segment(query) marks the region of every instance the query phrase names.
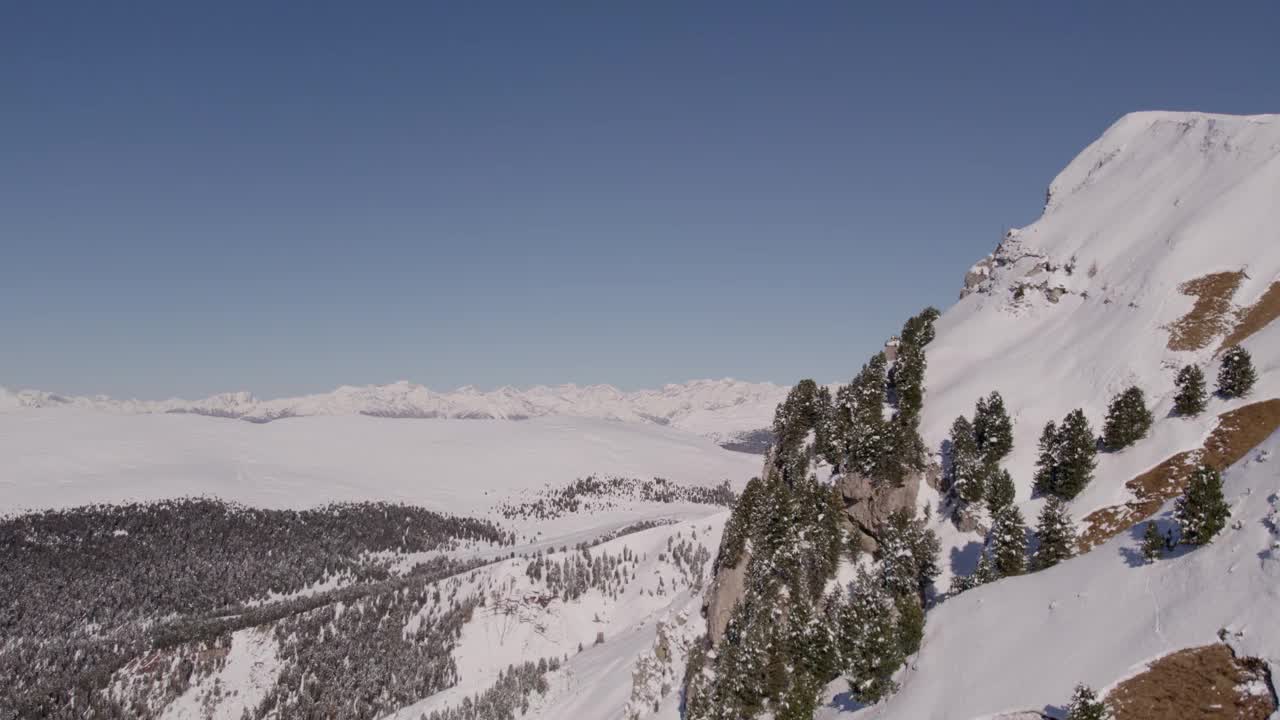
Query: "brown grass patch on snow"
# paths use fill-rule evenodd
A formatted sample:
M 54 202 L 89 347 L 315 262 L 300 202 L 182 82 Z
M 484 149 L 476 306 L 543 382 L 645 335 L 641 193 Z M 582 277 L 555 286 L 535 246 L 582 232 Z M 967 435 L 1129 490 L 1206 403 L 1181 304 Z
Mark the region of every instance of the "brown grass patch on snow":
M 1156 513 L 1163 504 L 1181 493 L 1193 471 L 1202 461 L 1222 471 L 1238 461 L 1280 427 L 1280 399 L 1271 399 L 1250 404 L 1219 415 L 1217 424 L 1202 448 L 1179 453 L 1125 483 L 1136 498 L 1124 504 L 1099 509 L 1084 518 L 1085 528 L 1079 539 L 1079 552 L 1086 552 Z
M 1157 660 L 1144 672 L 1117 685 L 1106 698 L 1116 720 L 1225 719 L 1248 720 L 1268 720 L 1275 707 L 1266 664 L 1254 658 L 1237 658 L 1225 644 L 1216 644 L 1182 650 Z
M 1268 288 L 1261 298 L 1252 305 L 1238 310 L 1236 314 L 1237 320 L 1236 325 L 1222 342 L 1217 352 L 1219 353 L 1228 348 L 1239 344 L 1280 316 L 1280 281 L 1275 281 Z
M 1196 298 L 1193 308 L 1184 316 L 1168 326 L 1170 333 L 1167 346 L 1170 351 L 1195 351 L 1207 347 L 1214 338 L 1228 330 L 1228 316 L 1232 309 L 1232 298 L 1245 276 L 1243 270 L 1209 274 L 1186 282 L 1179 286 L 1179 292 Z

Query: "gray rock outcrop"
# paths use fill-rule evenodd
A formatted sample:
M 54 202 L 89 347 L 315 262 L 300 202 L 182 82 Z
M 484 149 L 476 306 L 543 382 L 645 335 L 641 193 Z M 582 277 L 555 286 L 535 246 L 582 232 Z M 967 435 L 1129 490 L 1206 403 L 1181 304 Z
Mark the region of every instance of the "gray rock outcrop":
M 750 560 L 750 550 L 749 545 L 742 553 L 738 563 L 733 566 L 720 568 L 716 573 L 705 597 L 703 611 L 706 618 L 708 637 L 713 647 L 717 645 L 724 634 L 736 604 L 745 595 L 746 570 Z
M 871 478 L 857 474 L 849 474 L 837 479 L 845 504 L 845 518 L 851 527 L 857 546 L 870 554 L 878 548 L 877 536 L 880 528 L 894 512 L 901 510 L 913 511 L 916 504 L 923 473 L 914 472 L 909 474 L 901 485 L 874 482 Z

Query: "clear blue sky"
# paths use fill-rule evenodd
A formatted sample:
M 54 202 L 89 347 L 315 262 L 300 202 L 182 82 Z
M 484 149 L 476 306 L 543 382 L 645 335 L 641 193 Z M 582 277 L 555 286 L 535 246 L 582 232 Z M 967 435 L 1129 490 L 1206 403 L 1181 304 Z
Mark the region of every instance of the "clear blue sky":
M 1003 230 L 1035 219 L 1052 175 L 1117 117 L 1138 109 L 1195 109 L 1233 113 L 1280 112 L 1280 3 L 748 3 L 172 3 L 27 2 L 7 4 L 0 40 L 0 385 L 150 398 L 247 388 L 265 397 L 404 378 L 436 387 L 612 382 L 625 388 L 722 375 L 754 380 L 844 379 L 918 307 L 952 303 L 966 268 L 995 245 Z

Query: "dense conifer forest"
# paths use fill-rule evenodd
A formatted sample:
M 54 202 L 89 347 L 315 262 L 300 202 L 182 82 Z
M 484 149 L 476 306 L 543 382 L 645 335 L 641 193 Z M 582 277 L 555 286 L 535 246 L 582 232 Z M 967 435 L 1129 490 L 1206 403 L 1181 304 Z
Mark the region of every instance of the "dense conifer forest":
M 312 682 L 312 695 L 274 690 L 262 706 L 335 707 L 336 697 L 361 698 L 340 715 L 320 711 L 315 717 L 367 718 L 399 701 L 449 686 L 454 676 L 449 650 L 476 599 L 441 597 L 435 583 L 470 566 L 440 557 L 406 568 L 394 561 L 396 554 L 443 550 L 471 541 L 505 545 L 512 537 L 487 521 L 443 515 L 419 508 L 386 504 L 346 504 L 306 510 L 262 510 L 202 498 L 149 504 L 101 505 L 20 515 L 0 520 L 0 707 L 0 718 L 150 718 L 155 697 L 181 695 L 195 674 L 216 671 L 234 630 L 272 623 L 288 659 L 281 678 L 332 671 L 333 658 L 367 659 L 366 669 L 334 681 L 327 692 Z M 430 612 L 434 620 L 409 639 L 378 630 L 415 612 Z M 114 672 L 132 663 L 149 682 L 134 681 L 122 692 L 107 692 Z M 352 609 L 334 616 L 335 602 Z M 334 589 L 306 593 L 323 582 Z

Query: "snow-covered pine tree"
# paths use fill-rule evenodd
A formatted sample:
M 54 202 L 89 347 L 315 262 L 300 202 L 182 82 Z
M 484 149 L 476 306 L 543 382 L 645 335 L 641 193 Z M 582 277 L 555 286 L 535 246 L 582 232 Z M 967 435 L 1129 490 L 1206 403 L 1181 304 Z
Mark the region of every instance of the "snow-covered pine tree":
M 1196 416 L 1206 409 L 1206 386 L 1203 372 L 1196 364 L 1190 364 L 1182 368 L 1176 377 L 1175 383 L 1178 389 L 1174 401 L 1174 411 L 1183 416 Z
M 922 521 L 915 519 L 904 509 L 892 514 L 879 531 L 879 546 L 877 556 L 881 562 L 880 576 L 886 590 L 894 599 L 909 596 L 922 601 L 933 581 L 940 572 L 938 557 L 940 550 L 940 543 L 935 533 Z
M 1165 540 L 1154 521 L 1148 521 L 1144 530 L 1142 546 L 1141 547 L 1144 559 L 1148 562 L 1153 562 L 1161 557 L 1165 549 Z
M 889 376 L 897 405 L 897 421 L 904 425 L 914 425 L 918 423 L 919 415 L 923 405 L 924 381 L 926 363 L 924 347 L 902 340 L 899 344 L 892 370 Z
M 892 433 L 892 454 L 882 460 L 883 469 L 876 477 L 883 482 L 889 482 L 900 486 L 909 472 L 924 470 L 925 466 L 926 453 L 923 441 L 919 434 L 917 422 L 903 423 L 900 418 L 891 423 Z
M 752 478 L 746 485 L 726 522 L 714 567 L 718 570 L 724 567 L 736 566 L 747 541 L 753 533 L 752 523 L 757 513 L 756 505 L 760 500 L 764 490 L 764 483 L 758 478 Z
M 852 694 L 862 702 L 873 703 L 897 690 L 897 686 L 892 679 L 893 673 L 902 665 L 903 661 L 894 615 L 896 611 L 892 600 L 880 581 L 863 569 L 859 569 L 858 575 L 848 588 L 848 595 L 840 610 L 837 640 L 843 672 L 849 683 Z
M 905 657 L 915 654 L 920 648 L 922 643 L 926 618 L 921 599 L 915 596 L 903 596 L 895 599 L 895 606 L 897 613 L 897 620 L 896 624 L 898 644 L 901 654 Z
M 1153 421 L 1153 415 L 1147 407 L 1143 391 L 1138 386 L 1131 386 L 1115 397 L 1110 404 L 1104 427 L 1103 442 L 1109 449 L 1118 450 L 1128 447 L 1146 435 Z
M 1067 713 L 1066 720 L 1107 720 L 1112 717 L 1111 712 L 1104 702 L 1098 699 L 1094 690 L 1086 685 L 1080 683 L 1076 687 L 1071 700 L 1067 707 Z
M 973 427 L 967 418 L 961 415 L 952 423 L 950 441 L 950 462 L 949 475 L 951 491 L 967 503 L 980 502 L 984 495 L 984 487 L 982 467 Z
M 1007 470 L 999 467 L 987 460 L 984 464 L 985 488 L 985 498 L 989 512 L 994 516 L 1002 509 L 1011 505 L 1015 498 L 1016 490 L 1011 476 Z
M 852 414 L 856 405 L 854 381 L 837 388 L 833 401 L 828 427 L 829 437 L 825 448 L 828 454 L 825 458 L 830 465 L 838 470 L 845 469 L 852 447 Z
M 774 713 L 777 719 L 810 720 L 818 704 L 818 695 L 829 679 L 836 674 L 835 644 L 831 628 L 809 603 L 809 599 L 787 597 L 783 603 L 787 610 L 778 614 L 788 629 L 784 650 L 778 653 L 778 659 L 786 676 L 784 686 L 775 694 Z
M 1058 430 L 1056 442 L 1057 458 L 1052 492 L 1067 500 L 1077 496 L 1092 479 L 1096 463 L 1097 442 L 1090 425 L 1082 410 L 1076 409 L 1067 414 Z
M 834 401 L 830 389 L 826 386 L 818 386 L 816 401 L 818 408 L 818 415 L 815 427 L 815 440 L 814 444 L 815 454 L 820 458 L 829 457 L 834 451 Z
M 1218 470 L 1203 463 L 1192 475 L 1184 492 L 1176 502 L 1174 515 L 1180 527 L 1181 543 L 1199 545 L 1208 544 L 1225 526 L 1230 514 L 1230 510 L 1224 498 L 1221 474 Z
M 1077 540 L 1075 525 L 1068 512 L 1065 501 L 1057 497 L 1050 497 L 1039 516 L 1036 531 L 1039 544 L 1032 559 L 1031 566 L 1033 570 L 1045 569 L 1073 556 L 1075 552 Z
M 921 347 L 928 345 L 935 337 L 934 323 L 941 314 L 936 308 L 929 306 L 916 315 L 908 319 L 903 327 L 900 340 Z
M 819 386 L 811 379 L 802 379 L 789 392 L 785 400 L 777 406 L 773 422 L 774 446 L 773 457 L 776 465 L 790 482 L 797 481 L 792 475 L 808 475 L 809 448 L 805 445 L 810 435 L 814 434 L 814 450 L 820 453 L 827 449 L 825 445 L 830 443 L 830 420 L 833 413 L 829 392 Z
M 1217 388 L 1219 393 L 1226 398 L 1244 397 L 1250 393 L 1256 381 L 1256 375 L 1249 352 L 1240 346 L 1233 346 L 1223 354 L 1217 381 Z
M 836 571 L 844 545 L 845 534 L 841 521 L 844 505 L 843 495 L 838 484 L 825 485 L 820 483 L 814 483 L 815 489 L 819 496 L 815 500 L 822 503 L 820 514 L 815 531 L 814 545 L 820 557 L 822 581 L 825 585 L 825 579 Z
M 852 382 L 845 399 L 848 409 L 847 420 L 841 430 L 842 439 L 848 458 L 844 468 L 871 477 L 884 456 L 892 451 L 892 437 L 884 413 L 886 387 L 887 361 L 883 353 L 877 353 L 862 369 Z
M 1058 446 L 1058 433 L 1056 425 L 1053 421 L 1049 421 L 1045 426 L 1038 442 L 1038 454 L 1033 482 L 1033 488 L 1036 495 L 1051 495 L 1056 489 L 1059 447 Z
M 1013 445 L 1012 423 L 1006 411 L 1003 399 L 998 391 L 993 391 L 985 398 L 980 398 L 976 405 L 973 424 L 975 436 L 979 451 L 985 460 L 990 463 L 997 463 L 1011 452 Z
M 1000 510 L 994 517 L 988 540 L 988 546 L 992 564 L 1001 577 L 1005 577 L 1023 574 L 1026 570 L 1027 556 L 1026 526 L 1022 514 L 1016 505 L 1008 505 Z

